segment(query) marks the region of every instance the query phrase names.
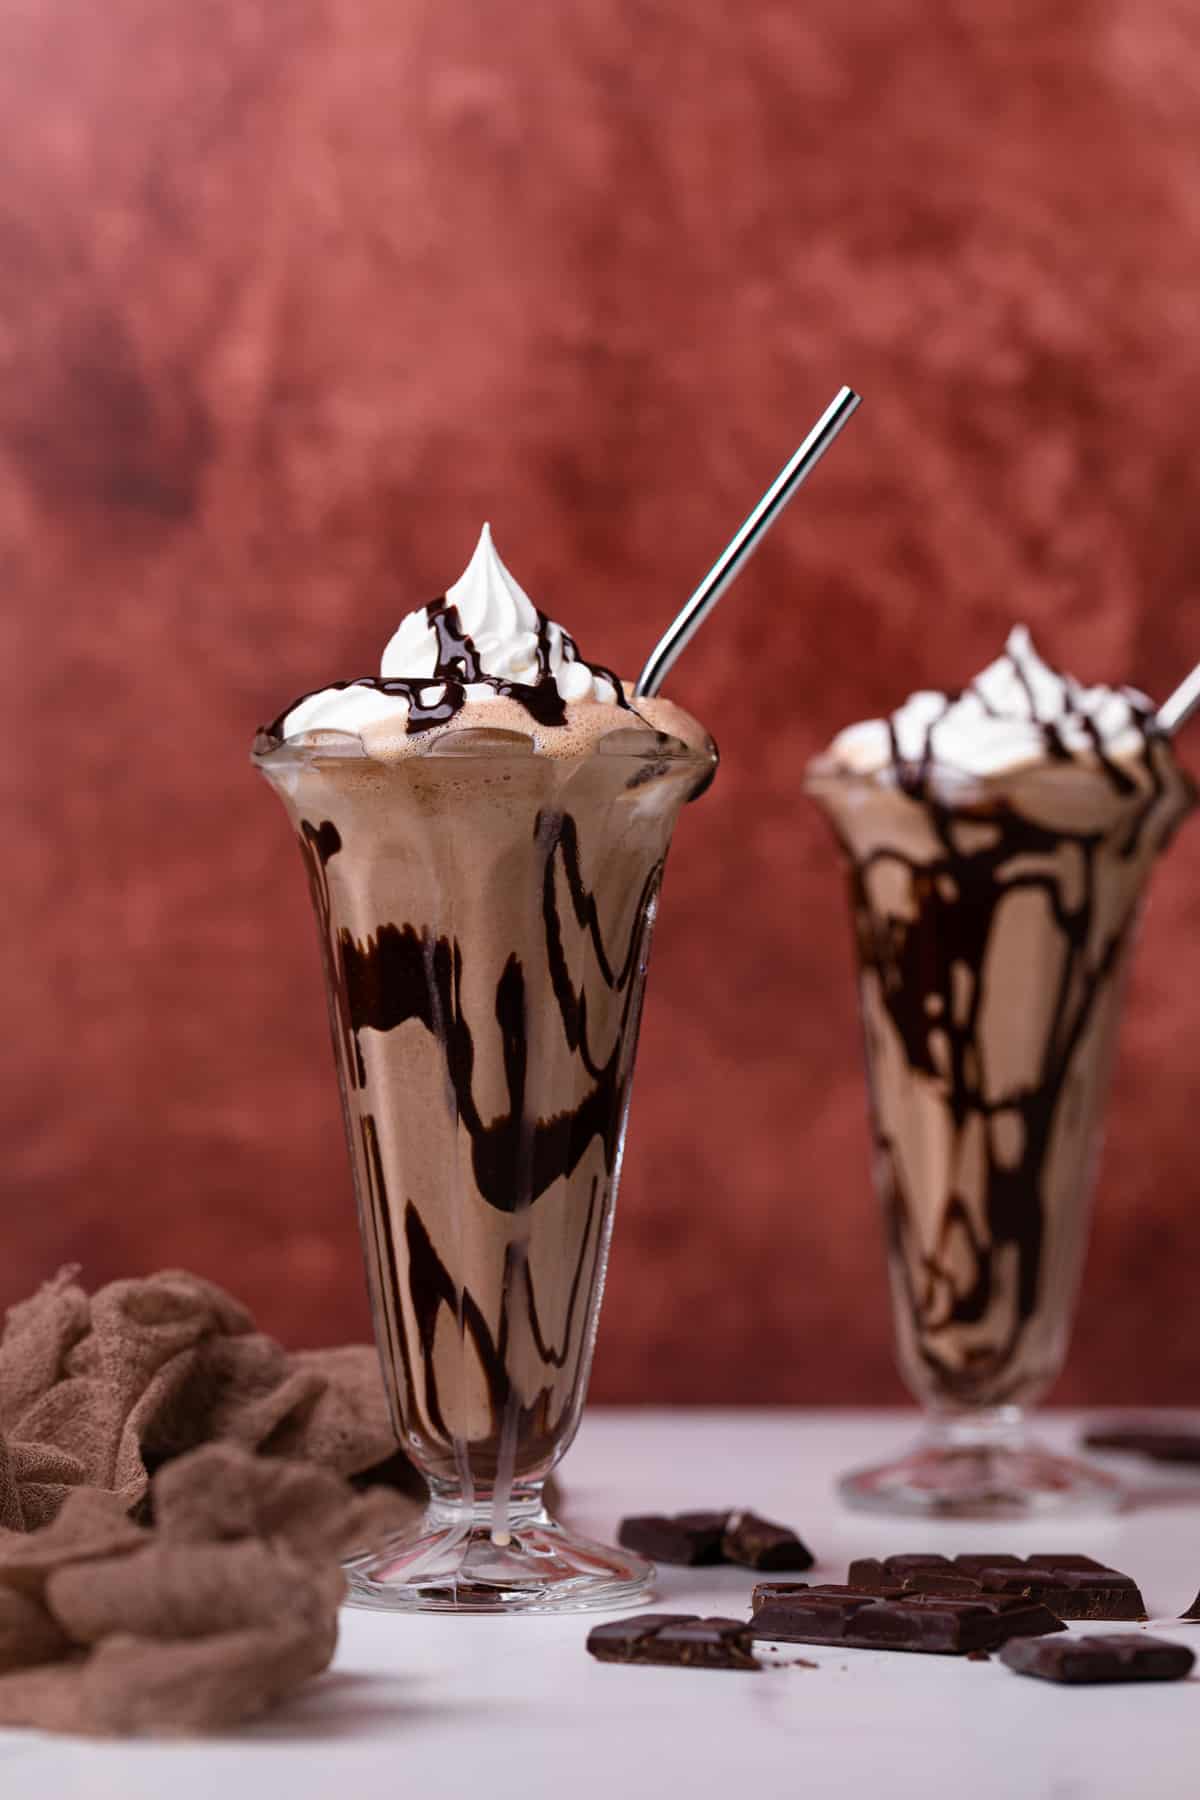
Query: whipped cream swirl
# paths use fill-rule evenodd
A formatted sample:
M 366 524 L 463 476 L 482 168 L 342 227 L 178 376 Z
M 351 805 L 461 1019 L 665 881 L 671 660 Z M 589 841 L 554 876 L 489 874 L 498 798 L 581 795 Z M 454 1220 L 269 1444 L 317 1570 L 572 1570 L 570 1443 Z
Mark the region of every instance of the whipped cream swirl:
M 621 682 L 609 670 L 583 661 L 570 634 L 538 610 L 501 561 L 486 522 L 468 567 L 442 598 L 406 615 L 384 650 L 379 676 L 332 684 L 295 701 L 266 731 L 269 738 L 292 739 L 318 730 L 357 734 L 372 724 L 402 725 L 409 735 L 451 722 L 464 706 L 504 699 L 518 701 L 540 726 L 565 725 L 567 704 L 591 701 L 626 708 Z
M 1039 763 L 1077 761 L 1102 767 L 1119 786 L 1128 779 L 1120 766 L 1140 758 L 1155 731 L 1153 703 L 1133 688 L 1086 687 L 1047 664 L 1038 653 L 1026 628 L 1020 625 L 1011 631 L 1002 655 L 957 694 L 917 691 L 892 716 L 849 726 L 833 740 L 825 766 L 850 775 L 877 776 L 891 771 L 904 787 L 922 786 L 928 776 L 940 770 L 980 779 L 1001 777 Z

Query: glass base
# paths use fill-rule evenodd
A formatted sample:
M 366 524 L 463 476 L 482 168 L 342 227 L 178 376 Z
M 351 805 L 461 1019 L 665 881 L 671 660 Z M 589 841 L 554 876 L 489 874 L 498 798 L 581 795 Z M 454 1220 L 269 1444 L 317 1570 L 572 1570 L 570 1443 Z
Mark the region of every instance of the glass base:
M 839 1496 L 850 1508 L 878 1513 L 963 1518 L 1013 1518 L 1118 1510 L 1125 1499 L 1124 1488 L 1112 1476 L 1084 1462 L 1052 1453 L 1021 1433 L 995 1434 L 962 1426 L 930 1434 L 899 1460 L 846 1474 L 838 1483 Z
M 414 1529 L 391 1538 L 377 1550 L 352 1558 L 344 1567 L 350 1605 L 384 1610 L 495 1613 L 618 1610 L 648 1597 L 654 1572 L 652 1565 L 621 1550 L 575 1535 L 553 1520 L 543 1507 L 508 1518 L 506 1531 L 494 1536 L 491 1508 L 433 1506 Z

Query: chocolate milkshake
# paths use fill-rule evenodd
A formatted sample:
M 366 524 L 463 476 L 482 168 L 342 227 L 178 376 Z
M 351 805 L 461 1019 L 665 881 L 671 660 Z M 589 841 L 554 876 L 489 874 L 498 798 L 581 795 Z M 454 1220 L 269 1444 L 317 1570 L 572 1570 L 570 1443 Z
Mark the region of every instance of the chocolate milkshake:
M 1017 629 L 1001 657 L 958 694 L 917 693 L 891 718 L 848 728 L 809 770 L 808 788 L 827 813 L 846 858 L 856 936 L 877 1177 L 883 1207 L 900 1365 L 911 1388 L 944 1421 L 944 1436 L 974 1456 L 886 1481 L 886 1469 L 856 1498 L 944 1511 L 992 1500 L 1014 1499 L 1022 1485 L 1069 1497 L 1081 1484 L 1072 1468 L 1015 1474 L 984 1452 L 993 1439 L 1012 1448 L 1017 1409 L 1037 1400 L 1061 1366 L 1086 1245 L 1088 1200 L 1117 1025 L 1122 977 L 1147 876 L 1196 796 L 1146 698 L 1127 689 L 1086 688 L 1042 662 L 1025 631 Z
M 682 805 L 709 784 L 716 761 L 711 741 L 696 722 L 665 699 L 631 701 L 617 676 L 582 659 L 568 634 L 536 610 L 499 560 L 486 527 L 468 570 L 444 598 L 407 616 L 384 653 L 381 675 L 306 695 L 260 735 L 254 756 L 289 810 L 306 861 L 322 938 L 333 1032 L 378 1341 L 398 1435 L 431 1484 L 432 1512 L 420 1537 L 359 1560 L 349 1574 L 359 1598 L 385 1605 L 549 1606 L 624 1603 L 645 1578 L 637 1559 L 572 1540 L 540 1511 L 540 1485 L 575 1433 L 586 1387 L 613 1214 L 650 937 L 670 834 Z

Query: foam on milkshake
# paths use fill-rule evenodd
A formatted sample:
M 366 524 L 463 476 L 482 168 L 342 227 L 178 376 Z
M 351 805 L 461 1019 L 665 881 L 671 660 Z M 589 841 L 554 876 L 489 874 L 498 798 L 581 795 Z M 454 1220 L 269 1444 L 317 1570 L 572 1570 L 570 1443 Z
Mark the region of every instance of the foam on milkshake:
M 379 675 L 334 683 L 302 696 L 260 734 L 267 742 L 312 743 L 324 732 L 358 737 L 367 753 L 382 760 L 431 752 L 443 736 L 471 729 L 514 733 L 528 738 L 538 754 L 567 757 L 586 754 L 599 739 L 615 731 L 646 725 L 699 747 L 709 743 L 707 733 L 673 703 L 656 698 L 631 702 L 621 679 L 607 668 L 584 660 L 569 633 L 537 609 L 500 559 L 486 522 L 465 573 L 440 598 L 407 614 L 383 650 Z

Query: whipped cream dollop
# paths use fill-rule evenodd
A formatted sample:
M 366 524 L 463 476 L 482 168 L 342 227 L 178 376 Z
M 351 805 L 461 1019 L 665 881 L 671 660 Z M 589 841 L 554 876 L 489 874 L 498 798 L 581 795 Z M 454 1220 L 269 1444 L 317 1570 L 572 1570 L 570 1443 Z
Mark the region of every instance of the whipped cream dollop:
M 296 701 L 267 731 L 273 737 L 291 739 L 319 730 L 359 734 L 366 727 L 389 724 L 410 734 L 449 723 L 465 706 L 507 700 L 519 702 L 540 726 L 565 725 L 567 705 L 589 701 L 621 708 L 627 705 L 619 680 L 607 670 L 583 661 L 571 636 L 537 609 L 501 560 L 486 522 L 469 565 L 443 597 L 406 615 L 384 649 L 379 676 L 330 685 Z
M 1153 702 L 1132 688 L 1087 687 L 1044 662 L 1025 626 L 1017 626 L 1010 632 L 1003 654 L 972 680 L 960 694 L 918 691 L 888 718 L 851 725 L 835 738 L 824 761 L 842 773 L 866 776 L 940 769 L 978 778 L 998 777 L 1041 762 L 1077 760 L 1111 767 L 1140 758 L 1153 728 Z

